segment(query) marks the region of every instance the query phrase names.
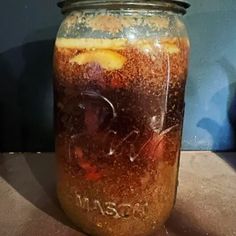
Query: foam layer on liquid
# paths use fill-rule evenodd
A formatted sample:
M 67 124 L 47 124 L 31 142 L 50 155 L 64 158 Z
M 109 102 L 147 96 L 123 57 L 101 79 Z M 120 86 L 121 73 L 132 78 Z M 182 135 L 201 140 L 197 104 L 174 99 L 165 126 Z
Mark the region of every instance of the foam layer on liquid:
M 119 39 L 106 39 L 82 38 L 78 39 L 70 38 L 58 38 L 56 41 L 56 47 L 61 48 L 73 49 L 84 50 L 107 49 L 114 50 L 120 50 L 130 46 L 143 50 L 148 49 L 152 49 L 155 47 L 162 48 L 167 52 L 173 54 L 171 53 L 176 53 L 180 52 L 180 42 L 184 42 L 188 48 L 189 46 L 189 42 L 187 39 L 181 38 L 183 39 L 175 38 L 165 38 L 159 41 L 154 39 L 143 39 L 130 41 L 127 39 L 117 38 Z

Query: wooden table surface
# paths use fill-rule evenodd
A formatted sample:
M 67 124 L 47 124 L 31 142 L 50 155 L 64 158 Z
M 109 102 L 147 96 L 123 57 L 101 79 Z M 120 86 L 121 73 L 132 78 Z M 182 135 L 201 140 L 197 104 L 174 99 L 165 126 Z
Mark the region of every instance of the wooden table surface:
M 175 208 L 165 227 L 155 235 L 182 236 L 232 236 L 236 235 L 236 153 L 219 153 L 215 154 L 210 152 L 182 152 L 177 200 Z M 55 159 L 53 153 L 46 153 L 42 154 L 0 154 L 0 236 L 83 236 L 70 222 L 63 213 L 58 204 L 55 192 Z

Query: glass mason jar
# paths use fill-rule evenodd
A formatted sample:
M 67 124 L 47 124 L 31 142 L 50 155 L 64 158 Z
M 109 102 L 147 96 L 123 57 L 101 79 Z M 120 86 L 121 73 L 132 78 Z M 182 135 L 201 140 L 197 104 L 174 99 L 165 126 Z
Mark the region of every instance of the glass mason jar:
M 55 44 L 54 64 L 55 80 L 56 144 L 56 154 L 58 162 L 58 196 L 62 207 L 71 220 L 83 230 L 91 235 L 113 236 L 148 235 L 158 229 L 167 219 L 174 205 L 176 193 L 184 107 L 184 95 L 188 66 L 189 43 L 186 29 L 181 18 L 189 5 L 184 1 L 142 0 L 138 1 L 69 0 L 59 3 L 66 16 L 60 27 Z

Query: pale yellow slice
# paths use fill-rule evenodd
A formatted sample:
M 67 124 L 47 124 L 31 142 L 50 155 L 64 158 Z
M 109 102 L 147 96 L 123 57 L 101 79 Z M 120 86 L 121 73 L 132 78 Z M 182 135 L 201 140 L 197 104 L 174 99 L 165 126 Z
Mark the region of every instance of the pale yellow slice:
M 126 58 L 122 55 L 118 53 L 111 50 L 108 50 L 102 49 L 100 50 L 89 51 L 87 52 L 81 53 L 70 60 L 71 63 L 76 63 L 80 65 L 83 65 L 89 63 L 95 63 L 99 64 L 102 68 L 110 71 L 113 70 L 117 70 L 121 69 L 126 61 Z
M 175 54 L 180 52 L 180 48 L 174 43 L 173 43 L 166 41 L 167 42 L 163 42 L 162 41 L 161 46 L 163 46 L 164 50 L 170 54 Z

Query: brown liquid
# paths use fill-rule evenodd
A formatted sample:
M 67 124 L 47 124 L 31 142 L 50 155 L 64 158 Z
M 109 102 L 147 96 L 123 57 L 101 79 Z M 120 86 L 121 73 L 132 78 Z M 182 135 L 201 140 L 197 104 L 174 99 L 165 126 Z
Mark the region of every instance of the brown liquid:
M 159 42 L 160 47 L 154 47 L 154 41 L 144 40 L 131 44 L 122 42 L 112 44 L 109 40 L 109 48 L 106 47 L 107 43 L 100 44 L 94 49 L 89 46 L 89 41 L 81 48 L 80 44 L 74 40 L 72 44 L 65 40 L 56 44 L 54 65 L 55 63 L 56 120 L 57 132 L 56 149 L 59 165 L 58 194 L 62 207 L 72 220 L 86 232 L 96 235 L 146 235 L 157 229 L 167 218 L 173 206 L 176 192 L 178 164 L 182 125 L 184 102 L 184 91 L 187 69 L 188 45 L 185 39 L 167 39 Z

